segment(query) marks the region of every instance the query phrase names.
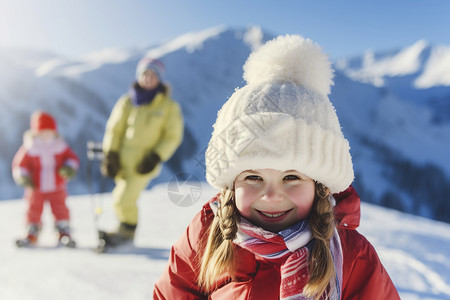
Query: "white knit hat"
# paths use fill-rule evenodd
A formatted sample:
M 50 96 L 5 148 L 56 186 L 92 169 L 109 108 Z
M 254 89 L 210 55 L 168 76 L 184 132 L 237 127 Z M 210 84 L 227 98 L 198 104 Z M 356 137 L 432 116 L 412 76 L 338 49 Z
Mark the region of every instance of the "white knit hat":
M 354 175 L 349 144 L 344 137 L 334 108 L 328 97 L 332 83 L 333 71 L 327 56 L 318 45 L 309 40 L 296 35 L 287 35 L 278 37 L 267 43 L 249 56 L 244 66 L 244 75 L 247 85 L 235 91 L 219 112 L 205 156 L 207 181 L 216 188 L 232 188 L 236 176 L 245 170 L 270 168 L 280 170 L 296 170 L 327 186 L 332 193 L 342 192 L 353 182 Z

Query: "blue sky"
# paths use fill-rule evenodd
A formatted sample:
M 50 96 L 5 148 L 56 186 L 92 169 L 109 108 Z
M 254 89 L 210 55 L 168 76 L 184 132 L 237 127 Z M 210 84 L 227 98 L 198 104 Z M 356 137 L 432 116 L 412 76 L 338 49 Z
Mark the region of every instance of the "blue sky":
M 219 25 L 224 25 L 233 28 L 244 28 L 249 25 L 259 25 L 265 30 L 273 34 L 300 34 L 317 42 L 334 58 L 359 54 L 368 49 L 377 50 L 388 50 L 409 45 L 422 38 L 436 45 L 445 44 L 450 46 L 450 0 L 385 0 L 375 1 L 353 0 L 220 0 L 209 1 L 203 0 L 17 0 L 0 0 L 0 47 L 21 47 L 51 51 L 70 58 L 75 58 L 88 53 L 111 47 L 123 48 L 144 47 L 160 43 L 191 31 L 198 31 Z

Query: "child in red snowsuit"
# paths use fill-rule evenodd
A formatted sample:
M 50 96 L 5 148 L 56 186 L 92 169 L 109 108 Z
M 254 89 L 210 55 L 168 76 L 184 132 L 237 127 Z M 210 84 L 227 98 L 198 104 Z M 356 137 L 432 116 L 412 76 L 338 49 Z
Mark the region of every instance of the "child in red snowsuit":
M 25 188 L 24 198 L 27 202 L 26 220 L 28 228 L 28 233 L 25 239 L 17 241 L 18 246 L 36 243 L 42 225 L 41 218 L 45 200 L 49 202 L 55 219 L 55 226 L 59 235 L 59 240 L 63 243 L 67 243 L 71 246 L 76 245 L 70 237 L 70 228 L 69 223 L 70 217 L 68 208 L 65 203 L 66 197 L 66 182 L 75 175 L 79 167 L 79 158 L 57 132 L 57 125 L 53 117 L 48 113 L 37 111 L 31 117 L 30 124 L 31 129 L 24 134 L 23 144 L 14 157 L 12 165 L 12 171 L 15 182 Z

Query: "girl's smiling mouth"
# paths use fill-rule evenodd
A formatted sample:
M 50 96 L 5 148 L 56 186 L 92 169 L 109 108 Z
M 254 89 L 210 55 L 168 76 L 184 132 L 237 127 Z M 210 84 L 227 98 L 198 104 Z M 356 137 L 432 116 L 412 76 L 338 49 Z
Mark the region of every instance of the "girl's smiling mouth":
M 293 210 L 293 208 L 286 211 L 267 212 L 261 211 L 256 209 L 256 210 L 263 219 L 272 222 L 277 222 L 282 220 L 286 217 L 289 212 Z

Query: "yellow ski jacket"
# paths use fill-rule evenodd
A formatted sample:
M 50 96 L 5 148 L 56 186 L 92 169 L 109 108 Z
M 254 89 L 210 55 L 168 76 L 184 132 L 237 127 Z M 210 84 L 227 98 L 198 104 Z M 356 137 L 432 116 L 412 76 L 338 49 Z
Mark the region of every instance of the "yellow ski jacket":
M 181 111 L 178 103 L 171 99 L 168 92 L 164 93 L 160 92 L 155 97 L 151 103 L 138 106 L 133 105 L 128 94 L 121 97 L 115 105 L 107 122 L 102 147 L 104 152 L 115 151 L 119 153 L 121 157 L 121 163 L 128 161 L 139 162 L 143 156 L 152 151 L 158 154 L 162 161 L 167 161 L 173 154 L 182 142 L 184 125 Z M 123 157 L 125 153 L 127 157 Z

